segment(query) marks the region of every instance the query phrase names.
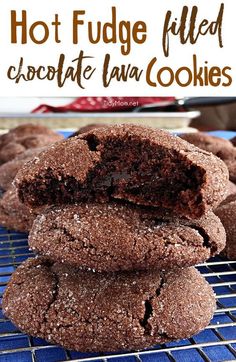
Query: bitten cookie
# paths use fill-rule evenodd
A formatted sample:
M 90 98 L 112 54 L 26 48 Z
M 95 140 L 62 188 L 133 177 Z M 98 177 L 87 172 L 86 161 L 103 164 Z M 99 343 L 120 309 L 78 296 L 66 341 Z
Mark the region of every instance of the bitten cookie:
M 57 133 L 43 126 L 30 124 L 24 124 L 11 130 L 6 134 L 0 136 L 0 165 L 13 159 L 18 155 L 22 153 L 26 150 L 32 148 L 40 148 L 63 139 L 63 137 Z
M 35 252 L 45 256 L 52 261 L 64 262 L 85 269 L 93 269 L 100 272 L 107 272 L 124 270 L 167 269 L 190 266 L 203 262 L 221 251 L 225 245 L 225 231 L 219 219 L 211 212 L 195 221 L 165 216 L 161 210 L 154 208 L 137 207 L 131 204 L 112 203 L 108 204 L 83 204 L 52 208 L 41 215 L 35 220 L 29 236 L 29 245 Z
M 225 229 L 226 233 L 226 247 L 223 252 L 223 253 L 228 259 L 232 260 L 236 260 L 236 221 L 235 223 L 236 217 L 236 194 L 232 195 L 231 195 L 223 201 L 221 205 L 215 210 L 215 214 L 219 217 Z
M 176 213 L 193 218 L 199 218 L 210 209 L 216 207 L 225 196 L 228 180 L 228 172 L 224 163 L 212 154 L 197 148 L 167 132 L 146 127 L 130 125 L 123 125 L 96 129 L 52 146 L 40 155 L 40 159 L 31 161 L 20 170 L 16 178 L 16 183 L 21 201 L 30 206 L 35 207 L 45 204 L 58 204 L 73 203 L 93 199 L 100 201 L 106 201 L 114 199 L 123 199 L 138 204 L 145 205 L 160 206 Z
M 231 141 L 222 138 L 209 135 L 209 134 L 198 132 L 199 133 L 194 133 L 181 135 L 181 138 L 202 149 L 211 152 L 224 161 L 228 168 L 229 173 L 229 177 L 232 182 L 236 183 L 236 148 L 232 145 Z
M 61 264 L 51 264 L 40 258 L 29 260 L 23 263 L 13 275 L 6 289 L 3 300 L 3 309 L 6 316 L 24 332 L 37 336 L 61 345 L 66 348 L 81 351 L 112 351 L 144 348 L 152 345 L 190 337 L 206 327 L 212 317 L 215 307 L 215 299 L 212 289 L 205 280 L 195 268 L 189 268 L 166 274 L 155 272 L 145 272 L 106 274 L 98 274 L 79 271 Z
M 5 191 L 10 188 L 15 177 L 20 168 L 27 162 L 44 150 L 46 148 L 32 148 L 34 149 L 29 149 L 17 156 L 12 160 L 0 165 L 0 188 Z
M 21 203 L 19 199 L 15 188 L 12 186 L 5 192 L 0 200 L 0 225 L 12 230 L 23 232 L 29 232 L 32 226 L 33 222 L 37 215 L 38 215 L 36 211 L 31 211 L 28 207 Z

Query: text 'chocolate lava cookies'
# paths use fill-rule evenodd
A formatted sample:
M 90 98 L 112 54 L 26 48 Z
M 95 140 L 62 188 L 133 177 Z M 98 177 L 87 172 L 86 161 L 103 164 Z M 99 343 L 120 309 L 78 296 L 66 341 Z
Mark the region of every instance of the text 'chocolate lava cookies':
M 50 260 L 66 263 L 84 269 L 91 269 L 101 272 L 107 272 L 125 270 L 148 270 L 152 269 L 165 270 L 196 265 L 219 253 L 224 247 L 226 238 L 224 229 L 218 217 L 209 212 L 198 220 L 190 220 L 171 217 L 160 212 L 159 208 L 144 207 L 114 202 L 108 204 L 84 203 L 53 208 L 46 211 L 35 220 L 29 236 L 29 244 L 33 251 L 45 256 Z
M 25 261 L 13 275 L 4 295 L 3 304 L 4 313 L 23 331 L 30 334 L 64 346 L 65 348 L 92 352 L 140 349 L 154 344 L 167 342 L 188 337 L 197 333 L 207 326 L 215 309 L 215 299 L 214 294 L 210 286 L 195 268 L 181 269 L 175 272 L 161 273 L 152 271 L 142 272 L 107 274 L 100 274 L 84 272 L 59 263 L 51 264 L 41 258 Z
M 105 202 L 110 200 L 121 199 L 142 205 L 149 205 L 163 208 L 175 213 L 194 219 L 200 217 L 210 209 L 215 208 L 225 196 L 228 180 L 228 170 L 224 163 L 212 154 L 197 148 L 181 139 L 163 131 L 140 126 L 123 125 L 96 129 L 52 146 L 38 157 L 25 165 L 19 172 L 16 178 L 16 183 L 21 201 L 33 208 L 45 204 L 61 204 L 92 200 Z

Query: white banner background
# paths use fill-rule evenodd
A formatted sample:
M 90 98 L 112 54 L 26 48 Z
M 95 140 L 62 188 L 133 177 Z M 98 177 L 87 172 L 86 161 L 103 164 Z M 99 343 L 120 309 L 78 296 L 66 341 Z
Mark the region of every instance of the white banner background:
M 134 0 L 125 1 L 117 0 L 51 0 L 46 2 L 42 1 L 22 0 L 2 0 L 0 4 L 0 96 L 127 96 L 162 96 L 173 95 L 181 97 L 186 95 L 191 96 L 225 96 L 236 95 L 236 44 L 235 40 L 236 28 L 236 0 L 221 1 L 191 0 L 148 0 L 141 2 Z M 180 87 L 174 82 L 170 87 L 163 87 L 158 84 L 155 88 L 147 84 L 145 74 L 147 66 L 153 57 L 157 57 L 157 62 L 152 71 L 152 80 L 156 81 L 156 72 L 162 67 L 170 66 L 174 71 L 183 66 L 193 68 L 193 54 L 197 55 L 197 62 L 199 66 L 204 66 L 206 60 L 208 68 L 215 66 L 222 68 L 226 66 L 233 68 L 229 72 L 233 82 L 229 87 L 217 86 L 196 86 Z M 200 36 L 196 44 L 180 44 L 179 36 L 170 35 L 170 57 L 165 57 L 162 46 L 162 37 L 164 20 L 167 11 L 171 10 L 173 14 L 171 19 L 180 18 L 183 5 L 191 7 L 197 5 L 199 9 L 196 23 L 197 25 L 205 18 L 211 21 L 216 21 L 221 2 L 225 5 L 222 31 L 224 48 L 219 47 L 217 34 Z M 72 61 L 78 57 L 82 49 L 85 56 L 93 56 L 94 58 L 84 61 L 83 66 L 90 64 L 95 70 L 90 80 L 82 79 L 83 89 L 75 82 L 68 79 L 63 87 L 59 88 L 56 79 L 52 81 L 35 79 L 31 81 L 20 80 L 18 84 L 8 78 L 7 73 L 10 66 L 18 68 L 20 57 L 25 58 L 21 73 L 26 74 L 28 66 L 52 66 L 57 67 L 59 57 L 61 53 L 66 54 L 64 72 L 68 66 L 76 66 Z M 147 39 L 144 44 L 137 44 L 132 41 L 130 54 L 126 56 L 121 54 L 121 45 L 118 40 L 116 44 L 106 44 L 101 40 L 97 45 L 89 44 L 87 22 L 92 21 L 96 30 L 96 21 L 111 22 L 112 6 L 116 6 L 117 18 L 117 30 L 120 20 L 130 21 L 132 25 L 137 21 L 141 20 L 147 23 Z M 112 79 L 109 87 L 105 88 L 102 79 L 104 57 L 109 52 L 111 56 L 109 72 L 114 65 L 119 67 L 123 64 L 139 67 L 143 72 L 138 83 L 133 79 L 128 79 L 127 82 Z M 17 10 L 17 20 L 22 18 L 21 10 L 27 10 L 28 40 L 27 44 L 11 44 L 11 10 Z M 29 28 L 36 21 L 43 21 L 48 24 L 50 32 L 49 38 L 45 44 L 39 45 L 33 43 L 29 36 Z M 79 27 L 79 44 L 74 45 L 72 41 L 73 27 L 73 14 L 74 10 L 85 10 L 86 14 L 82 17 L 85 25 Z M 55 14 L 58 14 L 61 24 L 59 28 L 59 37 L 62 43 L 56 44 L 54 36 L 55 32 L 51 22 L 55 20 Z M 42 37 L 42 27 L 38 27 L 34 34 L 38 38 Z M 18 28 L 18 40 L 21 40 L 21 32 Z M 226 79 L 222 77 L 222 82 Z

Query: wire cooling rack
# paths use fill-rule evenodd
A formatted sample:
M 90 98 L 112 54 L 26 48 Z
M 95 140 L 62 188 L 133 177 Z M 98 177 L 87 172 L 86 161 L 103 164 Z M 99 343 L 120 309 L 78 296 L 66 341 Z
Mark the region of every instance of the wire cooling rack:
M 217 296 L 217 310 L 211 323 L 203 332 L 189 339 L 157 346 L 154 348 L 138 352 L 134 352 L 114 354 L 84 354 L 71 351 L 67 351 L 60 347 L 54 345 L 50 345 L 46 342 L 40 339 L 31 337 L 21 332 L 8 320 L 4 316 L 1 309 L 0 322 L 0 362 L 47 362 L 70 361 L 129 362 L 178 361 L 182 362 L 219 361 L 236 361 L 236 262 L 229 261 L 218 258 L 214 258 L 209 262 L 198 266 L 198 268 L 212 286 Z M 0 290 L 1 296 L 12 273 L 20 263 L 33 254 L 28 250 L 27 235 L 13 232 L 0 227 Z

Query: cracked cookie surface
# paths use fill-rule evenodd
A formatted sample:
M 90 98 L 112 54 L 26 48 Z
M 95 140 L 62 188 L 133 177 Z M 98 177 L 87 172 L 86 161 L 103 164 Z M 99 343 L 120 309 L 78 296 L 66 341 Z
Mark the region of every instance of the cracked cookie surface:
M 105 274 L 99 274 L 84 272 L 58 263 L 52 264 L 42 258 L 28 260 L 21 265 L 13 275 L 4 294 L 3 303 L 3 309 L 6 316 L 23 331 L 30 334 L 61 345 L 66 348 L 81 351 L 112 351 L 132 349 L 139 349 L 156 344 L 189 337 L 197 333 L 208 325 L 215 309 L 215 301 L 214 294 L 210 286 L 195 268 L 189 268 L 172 273 L 144 272 Z
M 123 125 L 96 129 L 52 146 L 40 155 L 39 159 L 31 161 L 21 169 L 17 175 L 16 179 L 20 200 L 33 208 L 45 204 L 61 204 L 92 200 L 105 202 L 117 199 L 121 199 L 142 205 L 160 206 L 173 212 L 191 218 L 199 218 L 208 210 L 216 207 L 225 196 L 228 180 L 228 170 L 224 163 L 212 154 L 202 150 L 166 132 L 146 127 L 130 125 Z
M 43 147 L 41 148 L 35 148 L 29 149 L 17 156 L 12 160 L 9 161 L 1 165 L 0 166 L 0 188 L 5 191 L 9 189 L 12 185 L 12 183 L 16 175 L 19 170 L 24 164 L 38 155 L 46 148 Z
M 200 263 L 219 253 L 225 247 L 225 231 L 219 219 L 211 211 L 200 219 L 192 221 L 169 216 L 157 208 L 135 206 L 133 204 L 113 202 L 108 204 L 84 203 L 51 208 L 40 215 L 35 220 L 29 236 L 29 246 L 37 253 L 47 256 L 50 260 L 64 262 L 85 269 L 93 269 L 100 272 L 107 272 L 123 270 L 167 269 L 190 266 Z

